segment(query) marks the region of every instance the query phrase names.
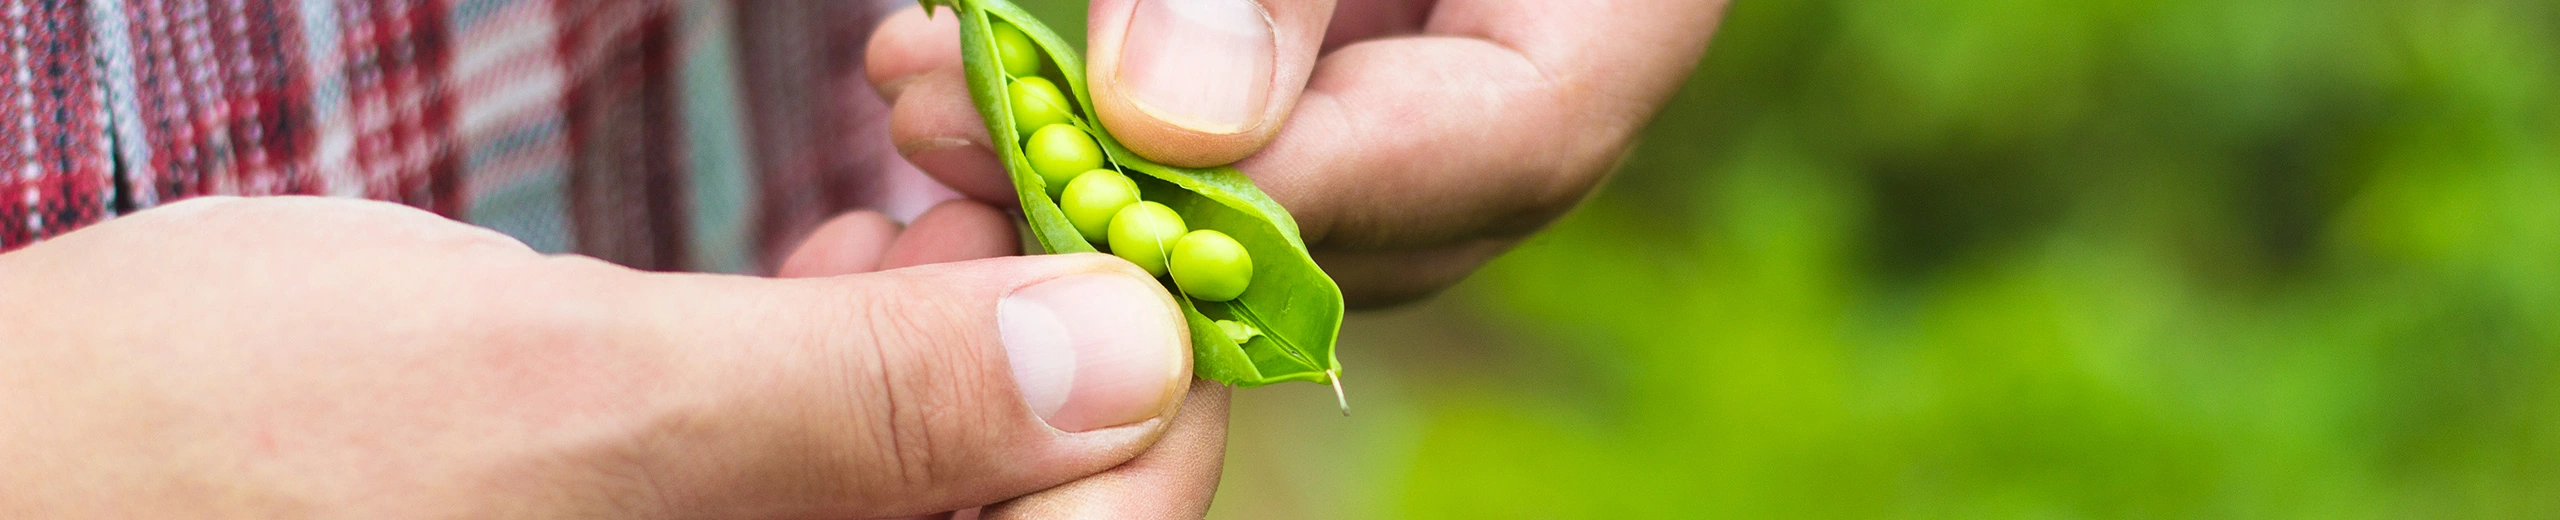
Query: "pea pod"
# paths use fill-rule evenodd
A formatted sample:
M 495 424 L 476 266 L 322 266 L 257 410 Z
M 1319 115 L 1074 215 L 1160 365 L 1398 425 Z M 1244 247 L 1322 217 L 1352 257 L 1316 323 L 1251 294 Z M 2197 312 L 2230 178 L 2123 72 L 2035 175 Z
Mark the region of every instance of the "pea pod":
M 1096 252 L 1102 248 L 1088 240 L 1054 198 L 1062 190 L 1033 167 L 1015 111 L 1036 99 L 1014 100 L 1013 71 L 1032 71 L 1051 84 L 1065 87 L 1067 123 L 1091 136 L 1106 158 L 1102 169 L 1121 171 L 1136 183 L 1141 199 L 1171 207 L 1191 229 L 1215 230 L 1233 239 L 1250 257 L 1250 276 L 1242 291 L 1224 302 L 1194 298 L 1169 279 L 1165 287 L 1177 294 L 1191 332 L 1196 376 L 1234 386 L 1251 387 L 1294 381 L 1338 384 L 1339 368 L 1334 349 L 1345 306 L 1339 288 L 1311 259 L 1293 217 L 1245 176 L 1231 167 L 1185 168 L 1154 163 L 1130 151 L 1100 126 L 1085 84 L 1084 63 L 1070 45 L 1028 13 L 1005 0 L 921 0 L 929 14 L 936 5 L 946 6 L 960 18 L 964 71 L 975 104 L 1010 175 L 1033 238 L 1049 253 Z M 1006 44 L 1018 44 L 1013 29 L 1028 37 L 1036 56 L 1054 67 L 1027 66 L 1020 50 L 999 46 L 999 30 Z

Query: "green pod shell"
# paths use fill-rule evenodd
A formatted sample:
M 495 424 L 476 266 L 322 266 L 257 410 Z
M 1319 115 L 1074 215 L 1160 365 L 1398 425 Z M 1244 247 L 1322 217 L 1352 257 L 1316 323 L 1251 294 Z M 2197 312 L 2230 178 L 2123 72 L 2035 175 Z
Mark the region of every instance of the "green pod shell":
M 1254 262 L 1247 289 L 1228 302 L 1179 297 L 1192 337 L 1196 376 L 1244 388 L 1293 381 L 1333 383 L 1341 372 L 1334 350 L 1345 307 L 1339 287 L 1311 259 L 1295 222 L 1281 206 L 1232 167 L 1188 168 L 1159 164 L 1135 155 L 1100 127 L 1084 82 L 1084 63 L 1072 45 L 1016 5 L 1003 0 L 921 0 L 928 7 L 945 6 L 960 19 L 964 72 L 974 101 L 1013 180 L 1031 236 L 1048 253 L 1097 252 L 1097 247 L 1069 220 L 1018 141 L 1020 120 L 997 46 L 994 27 L 1005 23 L 1019 29 L 1047 61 L 1047 77 L 1059 81 L 1070 124 L 1090 135 L 1107 160 L 1105 168 L 1127 173 L 1137 185 L 1143 200 L 1163 204 L 1196 229 L 1215 229 L 1233 238 Z

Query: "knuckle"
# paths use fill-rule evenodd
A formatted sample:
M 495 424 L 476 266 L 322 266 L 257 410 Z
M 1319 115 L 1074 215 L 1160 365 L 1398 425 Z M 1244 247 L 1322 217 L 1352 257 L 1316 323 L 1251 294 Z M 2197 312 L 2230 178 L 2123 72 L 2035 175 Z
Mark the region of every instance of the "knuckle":
M 913 295 L 934 294 L 925 290 L 860 292 L 847 297 L 844 330 L 830 336 L 844 342 L 827 349 L 840 355 L 838 362 L 846 367 L 845 391 L 856 397 L 849 402 L 865 408 L 855 415 L 868 421 L 859 431 L 867 437 L 869 452 L 860 463 L 876 481 L 857 488 L 891 492 L 939 488 L 960 474 L 952 469 L 961 466 L 972 436 L 985 433 L 987 395 L 981 391 L 979 349 L 950 332 L 953 325 L 944 318 L 960 315 L 943 300 Z

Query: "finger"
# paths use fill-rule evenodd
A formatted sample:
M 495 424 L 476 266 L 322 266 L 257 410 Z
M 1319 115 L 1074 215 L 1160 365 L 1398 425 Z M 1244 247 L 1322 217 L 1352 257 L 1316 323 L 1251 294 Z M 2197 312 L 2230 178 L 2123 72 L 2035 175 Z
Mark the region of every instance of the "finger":
M 909 81 L 893 104 L 890 129 L 892 141 L 907 160 L 941 183 L 970 198 L 1002 207 L 1019 206 L 1010 178 L 988 139 L 984 124 L 971 101 L 965 82 L 957 68 L 942 68 L 923 74 Z
M 1200 167 L 1228 164 L 1260 150 L 1282 127 L 1316 63 L 1336 3 L 1332 0 L 1096 0 L 1090 4 L 1088 30 L 1090 65 L 1086 72 L 1096 113 L 1104 126 L 1128 148 L 1160 163 Z
M 1621 158 L 1634 134 L 1684 79 L 1700 54 L 1723 4 L 1717 0 L 1519 3 L 1482 0 L 1450 0 L 1437 3 L 1423 36 L 1378 40 L 1345 46 L 1324 57 L 1290 122 L 1263 152 L 1237 165 L 1298 215 L 1310 242 L 1341 248 L 1394 248 L 1447 244 L 1491 236 L 1519 236 L 1535 230 L 1578 203 Z
M 927 16 L 922 8 L 907 8 L 886 18 L 868 43 L 865 67 L 869 80 L 892 106 L 891 140 L 904 158 L 943 184 L 968 197 L 1000 207 L 1018 206 L 1013 186 L 992 146 L 960 70 L 957 16 Z
M 1382 308 L 1427 298 L 1459 282 L 1489 261 L 1512 247 L 1518 241 L 1506 238 L 1472 240 L 1450 245 L 1416 249 L 1380 251 L 1320 250 L 1313 252 L 1313 257 L 1342 288 L 1346 305 L 1354 309 Z
M 884 18 L 865 46 L 865 74 L 878 93 L 887 101 L 895 101 L 907 83 L 927 72 L 959 65 L 961 61 L 957 15 L 929 16 L 925 10 L 916 6 L 909 6 Z
M 899 225 L 885 215 L 870 211 L 855 211 L 832 219 L 822 225 L 794 250 L 777 271 L 778 276 L 786 278 L 824 277 L 863 273 L 879 270 L 884 252 L 890 250 L 891 240 L 899 236 Z
M 919 216 L 890 247 L 883 267 L 888 269 L 990 258 L 1019 254 L 1020 242 L 1010 218 L 990 207 L 973 201 L 953 200 L 936 206 Z
M 1193 383 L 1184 405 L 1161 440 L 1139 457 L 1101 474 L 1027 496 L 987 507 L 983 519 L 1196 519 L 1205 516 L 1221 477 L 1231 388 L 1204 380 Z
M 652 444 L 630 456 L 670 508 L 720 515 L 877 518 L 946 511 L 1018 496 L 1109 469 L 1136 455 L 1159 435 L 1189 382 L 1189 351 L 1177 308 L 1155 281 L 1123 262 L 1103 255 L 1060 255 L 980 260 L 818 280 L 781 280 L 710 276 L 640 275 L 645 280 L 599 287 L 632 286 L 609 313 L 631 339 L 665 346 L 676 355 L 672 412 L 648 429 Z
M 1436 0 L 1365 0 L 1357 2 L 1338 4 L 1326 32 L 1322 53 L 1353 43 L 1378 38 L 1419 33 L 1427 19 Z

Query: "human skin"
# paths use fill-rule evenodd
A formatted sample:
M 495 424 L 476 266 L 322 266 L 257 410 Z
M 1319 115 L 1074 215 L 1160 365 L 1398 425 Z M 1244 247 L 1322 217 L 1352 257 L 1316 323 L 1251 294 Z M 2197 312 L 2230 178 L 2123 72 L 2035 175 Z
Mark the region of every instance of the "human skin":
M 1329 0 L 1262 0 L 1258 5 L 1270 25 L 1246 46 L 1219 46 L 1215 29 L 1161 29 L 1210 6 L 1247 0 L 1094 0 L 1089 10 L 1087 79 L 1100 120 L 1123 144 L 1152 159 L 1183 165 L 1234 164 L 1294 215 L 1315 258 L 1338 281 L 1354 308 L 1411 302 L 1447 287 L 1574 207 L 1605 180 L 1645 125 L 1692 72 L 1725 8 L 1724 0 L 1598 0 L 1578 2 L 1524 2 L 1500 0 L 1385 0 L 1337 3 Z M 915 165 L 966 196 L 1000 207 L 1016 204 L 1008 178 L 993 152 L 960 73 L 955 18 L 908 9 L 887 18 L 867 48 L 867 73 L 892 106 L 891 139 Z M 1268 75 L 1220 82 L 1205 64 L 1264 54 Z M 1245 95 L 1199 94 L 1203 99 L 1148 103 L 1161 90 L 1206 82 L 1257 91 Z M 1169 116 L 1165 105 L 1197 105 L 1206 117 Z M 1251 106 L 1217 107 L 1237 99 Z
M 947 518 L 975 513 L 982 520 L 1027 519 L 1158 519 L 1199 518 L 1206 514 L 1221 478 L 1231 388 L 1209 381 L 1194 381 L 1172 423 L 1158 440 L 1133 459 L 1092 476 L 955 515 L 946 511 L 917 518 Z M 868 238 L 897 233 L 898 225 L 878 213 L 856 212 L 829 221 L 781 267 L 784 276 L 820 276 L 864 272 L 875 266 L 885 268 L 1020 255 L 1020 242 L 1014 235 L 1012 219 L 985 205 L 967 201 L 950 201 L 927 211 L 892 242 Z
M 1724 0 L 1597 0 L 1585 2 L 1521 2 L 1497 0 L 1258 0 L 1094 0 L 1088 11 L 1087 79 L 1100 121 L 1123 145 L 1160 162 L 1196 166 L 1232 163 L 1293 213 L 1314 256 L 1341 287 L 1354 308 L 1407 303 L 1443 290 L 1575 206 L 1604 181 L 1645 125 L 1693 70 L 1728 3 Z M 891 108 L 891 139 L 908 161 L 963 195 L 1001 208 L 1017 204 L 1008 175 L 994 153 L 961 73 L 956 18 L 907 9 L 887 17 L 866 50 L 866 73 Z M 1214 450 L 1206 453 L 1194 466 L 1154 465 L 1141 472 L 1119 469 L 1026 499 L 1048 505 L 1048 518 L 1142 503 L 1206 503 L 1220 467 Z M 1220 3 L 1245 5 L 1267 23 L 1254 38 L 1220 38 L 1236 16 L 1186 28 L 1173 21 Z M 1189 114 L 1147 101 L 1167 88 L 1205 88 Z M 1250 70 L 1241 77 L 1202 78 L 1202 69 Z M 1237 60 L 1262 62 L 1258 67 L 1223 66 Z
M 1223 403 L 1223 391 L 1186 395 L 1189 357 L 1171 300 L 1135 268 L 1103 255 L 998 258 L 994 210 L 964 202 L 945 204 L 906 229 L 860 225 L 865 213 L 822 231 L 793 263 L 798 279 L 643 273 L 580 257 L 539 255 L 512 239 L 402 206 L 351 200 L 210 198 L 144 211 L 0 257 L 0 418 L 0 518 L 878 518 L 996 504 L 1117 467 L 1129 469 L 1176 452 L 1199 420 L 1223 421 L 1222 409 L 1176 415 L 1176 408 Z M 1112 333 L 1065 326 L 1074 348 L 1072 392 L 1056 410 L 1036 411 L 1008 360 L 1020 351 L 1012 309 L 1045 303 L 1110 311 Z M 860 275 L 866 268 L 955 261 Z
M 1218 482 L 1227 390 L 1165 370 L 1106 405 L 1072 402 L 1047 413 L 1026 402 L 1000 338 L 999 301 L 1050 280 L 1083 279 L 1082 294 L 1140 310 L 1163 292 L 1124 263 L 1101 255 L 984 259 L 1013 253 L 1003 216 L 982 205 L 945 205 L 902 229 L 873 214 L 850 214 L 820 229 L 783 267 L 788 280 L 640 273 L 577 257 L 542 257 L 507 238 L 408 209 L 354 201 L 216 199 L 152 209 L 0 257 L 0 418 L 1 517 L 632 517 L 643 518 L 892 517 L 984 506 L 988 518 L 1160 518 L 1201 516 Z M 1404 302 L 1440 290 L 1573 206 L 1596 187 L 1701 53 L 1724 3 L 1715 0 L 1517 3 L 1486 0 L 1267 3 L 1271 77 L 1246 96 L 1238 121 L 1205 123 L 1138 100 L 1119 60 L 1132 39 L 1148 0 L 1093 2 L 1094 88 L 1102 123 L 1138 151 L 1186 165 L 1234 162 L 1295 214 L 1317 256 L 1359 306 Z M 958 73 L 955 29 L 911 10 L 892 17 L 873 40 L 868 61 L 873 81 L 894 105 L 891 136 L 903 154 L 943 182 L 989 205 L 1013 200 Z M 1154 317 L 1179 325 L 1161 300 Z M 1161 364 L 1188 362 L 1178 345 Z

